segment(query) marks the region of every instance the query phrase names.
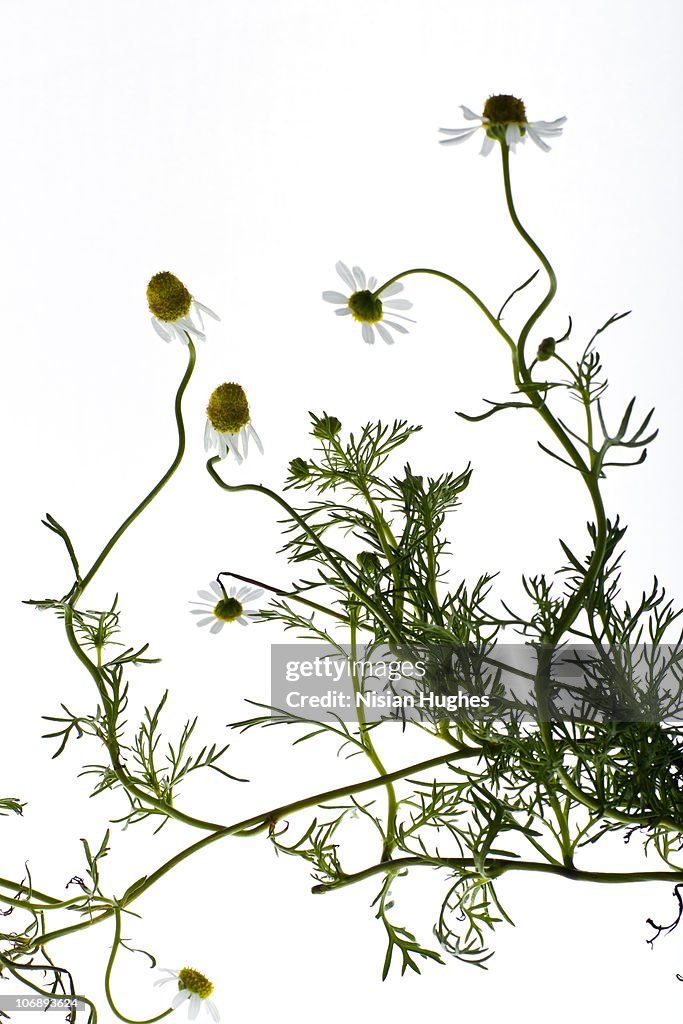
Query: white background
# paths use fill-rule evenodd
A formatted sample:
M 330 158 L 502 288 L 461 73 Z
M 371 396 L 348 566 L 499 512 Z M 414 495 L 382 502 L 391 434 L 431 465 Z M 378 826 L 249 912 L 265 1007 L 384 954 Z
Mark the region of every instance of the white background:
M 555 263 L 561 286 L 542 333 L 561 333 L 571 312 L 578 346 L 612 313 L 634 309 L 601 345 L 613 383 L 611 420 L 636 390 L 644 412 L 655 403 L 661 434 L 645 465 L 608 481 L 608 502 L 630 525 L 625 590 L 636 597 L 655 571 L 674 593 L 683 591 L 683 561 L 679 541 L 680 342 L 677 301 L 681 274 L 679 10 L 673 0 L 572 3 L 433 0 L 167 2 L 5 2 L 0 11 L 2 127 L 1 277 L 4 379 L 2 408 L 4 453 L 2 793 L 28 800 L 24 818 L 2 820 L 2 875 L 20 877 L 28 859 L 35 884 L 55 893 L 82 868 L 79 837 L 99 842 L 107 819 L 123 812 L 122 796 L 89 801 L 89 782 L 74 775 L 100 753 L 85 741 L 54 763 L 39 715 L 56 713 L 60 700 L 84 714 L 94 708 L 90 683 L 69 655 L 58 623 L 21 605 L 24 596 L 62 595 L 70 583 L 64 551 L 38 523 L 46 509 L 67 525 L 86 564 L 169 462 L 173 451 L 172 395 L 184 368 L 185 351 L 162 344 L 149 325 L 144 292 L 151 273 L 169 268 L 223 318 L 202 349 L 187 399 L 188 457 L 170 487 L 116 550 L 88 597 L 98 607 L 120 591 L 125 640 L 150 643 L 164 663 L 133 675 L 135 712 L 171 687 L 171 727 L 198 711 L 201 738 L 223 740 L 225 723 L 249 713 L 243 697 L 267 701 L 270 628 L 229 629 L 216 638 L 194 628 L 186 602 L 222 568 L 287 584 L 290 570 L 277 556 L 276 514 L 262 501 L 218 493 L 205 474 L 201 440 L 207 395 L 223 379 L 245 386 L 267 454 L 226 470 L 233 479 L 279 483 L 292 456 L 307 454 L 307 409 L 328 410 L 350 427 L 375 416 L 400 416 L 425 425 L 408 454 L 412 465 L 429 474 L 474 463 L 473 483 L 452 525 L 454 579 L 501 570 L 500 594 L 516 600 L 522 574 L 559 566 L 558 535 L 581 548 L 589 507 L 576 479 L 538 452 L 539 424 L 512 414 L 473 427 L 453 415 L 510 391 L 507 352 L 476 309 L 447 285 L 413 278 L 406 289 L 417 323 L 393 348 L 363 345 L 357 325 L 334 317 L 319 292 L 339 286 L 333 267 L 339 258 L 384 277 L 411 266 L 432 265 L 463 277 L 495 308 L 536 266 L 506 220 L 497 156 L 478 157 L 478 140 L 461 147 L 438 147 L 436 129 L 461 125 L 460 102 L 479 110 L 491 91 L 522 95 L 531 119 L 569 116 L 565 133 L 547 156 L 528 143 L 512 161 L 518 208 Z M 212 976 L 224 1019 L 267 1020 L 301 1010 L 336 1024 L 360 1013 L 399 1021 L 476 1012 L 484 1020 L 634 1019 L 681 1006 L 683 951 L 679 934 L 647 949 L 645 917 L 667 920 L 675 910 L 668 885 L 602 889 L 549 879 L 509 876 L 499 888 L 517 927 L 501 926 L 490 971 L 426 965 L 424 976 L 380 982 L 383 935 L 369 908 L 376 885 L 312 898 L 305 864 L 278 860 L 264 839 L 217 844 L 173 874 L 137 904 L 126 934 L 170 966 L 194 965 Z M 345 769 L 330 746 L 291 750 L 289 736 L 274 729 L 233 739 L 225 766 L 253 780 L 248 788 L 206 776 L 183 790 L 183 807 L 225 822 L 317 789 L 369 774 L 356 760 Z M 156 837 L 145 824 L 114 836 L 104 884 L 116 893 L 195 837 L 176 825 Z M 57 948 L 58 960 L 76 969 L 77 984 L 104 1005 L 100 982 L 112 935 L 107 924 Z M 164 1008 L 143 960 L 124 954 L 113 981 L 123 1013 L 141 1017 Z M 427 871 L 396 889 L 400 923 L 414 926 L 427 942 L 438 907 L 439 878 Z M 609 855 L 588 850 L 585 863 L 624 867 L 638 858 L 618 840 Z M 390 737 L 384 752 L 392 767 L 435 752 L 433 745 L 404 749 Z

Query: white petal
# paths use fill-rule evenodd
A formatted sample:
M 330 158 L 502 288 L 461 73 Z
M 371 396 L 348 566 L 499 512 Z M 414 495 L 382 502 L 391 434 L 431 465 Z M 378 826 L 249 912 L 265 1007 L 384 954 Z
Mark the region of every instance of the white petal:
M 382 339 L 386 344 L 391 345 L 394 343 L 394 340 L 390 333 L 382 323 L 377 323 L 375 326 L 377 331 Z
M 203 313 L 211 317 L 215 320 L 220 322 L 220 317 L 213 311 L 208 307 L 202 303 L 195 299 L 194 302 L 195 306 Z
M 210 607 L 206 605 L 200 608 L 196 608 L 190 609 L 190 614 L 195 615 L 195 616 L 200 615 L 206 617 L 208 614 L 213 612 L 215 604 Z
M 200 1012 L 201 1004 L 201 997 L 196 993 L 192 993 L 189 1000 L 188 1019 L 195 1020 Z
M 364 271 L 358 266 L 354 266 L 352 270 L 354 277 L 357 283 L 356 287 L 361 290 L 366 289 L 366 279 Z
M 167 343 L 171 341 L 173 336 L 167 328 L 153 316 L 151 320 L 152 325 L 157 334 Z
M 368 344 L 374 344 L 374 332 L 372 326 L 369 324 L 364 322 L 362 325 L 362 336 L 364 341 Z
M 241 438 L 242 446 L 243 458 L 246 458 L 248 454 L 249 433 L 246 425 L 239 431 L 238 438 L 238 444 Z
M 383 322 L 387 326 L 403 334 L 409 334 L 409 330 L 402 325 L 390 320 L 388 320 L 385 318 Z
M 466 141 L 470 136 L 473 132 L 465 136 L 454 138 L 445 139 L 439 140 L 439 144 L 448 145 L 454 144 L 458 145 Z
M 337 291 L 324 291 L 322 294 L 322 299 L 327 302 L 346 305 L 348 301 L 348 297 Z
M 460 105 L 460 107 L 463 112 L 463 116 L 465 120 L 472 121 L 482 121 L 482 117 L 473 112 L 471 109 L 464 105 Z
M 517 144 L 520 140 L 521 136 L 519 125 L 516 123 L 511 123 L 507 126 L 505 135 L 506 141 L 510 149 L 514 152 Z
M 214 429 L 209 419 L 207 417 L 204 433 L 204 447 L 207 452 L 215 445 L 215 439 L 212 435 L 214 434 Z
M 480 150 L 480 155 L 486 156 L 490 153 L 493 148 L 495 144 L 495 140 L 486 134 Z
M 382 301 L 384 301 L 384 299 L 399 293 L 404 289 L 403 282 L 397 281 L 383 290 L 380 294 Z
M 244 626 L 248 625 L 247 619 L 245 617 L 241 616 L 234 621 L 237 621 L 240 625 Z
M 219 583 L 214 579 L 209 585 L 214 594 L 220 599 L 223 597 L 223 591 Z
M 174 1009 L 177 1008 L 185 1002 L 190 998 L 190 993 L 185 989 L 179 991 L 172 1001 L 172 1005 Z
M 264 449 L 262 443 L 258 434 L 251 423 L 248 426 L 249 431 L 256 444 L 257 447 L 261 454 L 264 454 Z
M 368 290 L 373 291 L 375 290 L 377 283 L 377 277 L 371 276 L 367 282 L 367 286 Z
M 389 308 L 406 310 L 412 308 L 412 302 L 404 299 L 399 299 L 397 300 L 390 300 L 382 303 L 384 306 Z
M 181 330 L 190 334 L 199 340 L 203 341 L 207 340 L 205 334 L 193 324 L 189 317 L 185 317 L 182 322 L 176 325 L 176 330 Z
M 527 125 L 527 133 L 534 143 L 545 152 L 549 152 L 551 148 L 537 133 L 531 125 Z
M 261 588 L 249 588 L 249 594 L 245 596 L 244 600 L 249 602 L 254 601 L 259 599 L 264 596 L 265 591 Z
M 560 134 L 562 127 L 566 122 L 568 117 L 564 116 L 550 122 L 541 120 L 532 122 L 529 124 L 534 128 L 543 131 L 551 131 Z
M 167 325 L 171 332 L 174 339 L 178 340 L 181 344 L 187 346 L 189 341 L 188 336 L 184 331 L 179 328 L 177 324 L 169 324 Z
M 225 624 L 224 620 L 220 619 L 216 619 L 213 625 L 211 626 L 210 631 L 213 634 L 218 634 L 223 628 Z
M 197 627 L 203 627 L 213 624 L 217 621 L 213 615 L 211 616 L 197 621 Z M 217 632 L 212 627 L 211 632 Z
M 343 308 L 339 308 L 334 311 L 337 316 L 345 316 L 351 314 L 351 310 L 347 305 Z
M 229 433 L 223 433 L 222 436 L 239 465 L 242 463 L 243 459 L 233 434 Z
M 207 590 L 201 590 L 197 592 L 199 597 L 203 599 L 202 600 L 210 602 L 215 602 L 215 595 Z
M 344 282 L 350 288 L 352 292 L 356 292 L 356 284 L 353 275 L 347 265 L 341 261 L 338 261 L 335 266 L 337 272 Z
M 465 141 L 473 135 L 479 128 L 447 129 L 441 128 L 438 132 L 452 136 L 450 139 L 439 140 L 441 144 L 447 144 L 460 143 Z
M 212 1000 L 206 998 L 205 1002 L 205 1006 L 208 1012 L 216 1024 L 220 1021 L 220 1016 L 218 1010 Z

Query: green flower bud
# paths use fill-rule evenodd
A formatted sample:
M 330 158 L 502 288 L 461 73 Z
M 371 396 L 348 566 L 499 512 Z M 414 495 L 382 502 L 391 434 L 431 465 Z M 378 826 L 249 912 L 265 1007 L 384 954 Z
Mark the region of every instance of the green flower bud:
M 357 562 L 361 569 L 370 576 L 375 576 L 381 569 L 381 562 L 379 557 L 375 552 L 369 551 L 362 551 L 357 556 Z
M 550 336 L 541 341 L 538 347 L 537 356 L 538 361 L 546 361 L 554 355 L 556 346 L 556 340 Z
M 289 469 L 291 476 L 299 480 L 304 480 L 308 478 L 310 474 L 310 470 L 307 461 L 302 458 L 297 457 L 292 460 L 289 465 Z
M 335 416 L 329 416 L 325 414 L 322 418 L 314 420 L 313 436 L 322 439 L 331 439 L 338 435 L 341 429 L 341 423 Z

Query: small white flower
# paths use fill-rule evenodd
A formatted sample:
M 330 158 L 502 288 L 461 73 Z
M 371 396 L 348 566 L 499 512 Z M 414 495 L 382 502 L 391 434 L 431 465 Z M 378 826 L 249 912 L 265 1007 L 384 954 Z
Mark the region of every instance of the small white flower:
M 396 299 L 390 298 L 402 291 L 404 286 L 401 282 L 395 282 L 380 292 L 376 292 L 377 280 L 374 276 L 367 279 L 362 269 L 355 265 L 352 270 L 340 260 L 336 265 L 337 273 L 351 291 L 349 295 L 334 291 L 324 291 L 321 296 L 326 301 L 341 306 L 334 311 L 337 316 L 352 315 L 362 326 L 362 337 L 366 343 L 373 344 L 375 340 L 375 330 L 386 344 L 393 344 L 394 340 L 389 328 L 403 334 L 409 333 L 407 328 L 395 322 L 396 318 L 404 320 L 409 319 L 397 313 L 391 313 L 393 319 L 387 320 L 384 316 L 384 309 L 397 310 L 411 309 L 412 303 L 404 299 Z
M 187 346 L 188 335 L 194 339 L 205 340 L 203 313 L 217 320 L 221 319 L 214 312 L 193 297 L 182 282 L 170 272 L 164 271 L 153 276 L 148 284 L 147 293 L 148 304 L 152 314 L 151 323 L 157 334 L 166 342 L 178 340 Z M 193 313 L 197 321 L 197 325 L 193 319 Z
M 551 148 L 543 139 L 548 138 L 553 139 L 561 135 L 567 117 L 560 117 L 551 122 L 543 121 L 527 121 L 524 101 L 508 95 L 490 96 L 484 106 L 483 115 L 478 115 L 466 106 L 461 106 L 464 118 L 479 123 L 471 127 L 456 129 L 438 129 L 441 133 L 449 135 L 448 139 L 439 140 L 441 144 L 458 144 L 467 140 L 480 129 L 484 129 L 485 136 L 480 153 L 485 156 L 493 149 L 496 140 L 505 143 L 514 153 L 517 143 L 525 142 L 527 137 L 531 138 L 541 149 L 547 152 Z
M 264 590 L 246 585 L 239 588 L 234 586 L 226 590 L 216 580 L 209 583 L 209 590 L 201 590 L 197 592 L 202 601 L 189 602 L 197 607 L 192 609 L 191 614 L 199 617 L 196 624 L 200 627 L 209 626 L 210 632 L 216 634 L 220 632 L 226 623 L 238 622 L 242 625 L 247 625 L 249 620 L 257 617 L 258 612 L 245 610 L 244 605 L 263 597 Z
M 162 972 L 168 976 L 154 982 L 154 986 L 161 986 L 175 981 L 179 990 L 172 1001 L 172 1007 L 175 1009 L 187 1002 L 189 1020 L 195 1020 L 203 1006 L 214 1022 L 220 1022 L 220 1015 L 214 1003 L 209 997 L 213 991 L 213 985 L 202 973 L 190 968 L 184 968 L 180 970 L 173 970 L 162 968 Z
M 257 433 L 251 422 L 248 402 L 243 387 L 233 382 L 222 384 L 212 392 L 207 408 L 207 418 L 204 435 L 204 447 L 207 452 L 212 448 L 217 448 L 221 459 L 226 457 L 229 450 L 240 465 L 248 453 L 249 439 L 253 439 L 259 451 L 263 454 L 263 446 Z

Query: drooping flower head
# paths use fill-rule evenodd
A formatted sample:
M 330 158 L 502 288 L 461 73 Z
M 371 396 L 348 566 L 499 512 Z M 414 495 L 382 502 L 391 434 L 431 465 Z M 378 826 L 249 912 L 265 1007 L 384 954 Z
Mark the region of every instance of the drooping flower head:
M 481 128 L 486 132 L 480 153 L 485 156 L 492 150 L 496 141 L 507 145 L 514 153 L 517 143 L 526 141 L 527 137 L 531 138 L 543 151 L 549 151 L 550 147 L 543 139 L 554 138 L 561 134 L 566 117 L 560 117 L 553 121 L 528 121 L 525 105 L 521 99 L 507 94 L 492 95 L 486 100 L 482 114 L 478 115 L 466 106 L 461 106 L 465 120 L 480 122 L 473 127 L 456 129 L 438 129 L 441 133 L 449 135 L 449 138 L 440 140 L 441 144 L 458 144 L 467 140 Z
M 194 298 L 184 284 L 175 275 L 168 271 L 163 271 L 154 275 L 150 280 L 147 287 L 147 301 L 152 317 L 151 322 L 158 335 L 166 342 L 176 339 L 184 344 L 188 344 L 188 336 L 204 340 L 205 336 L 203 329 L 203 312 L 216 320 L 220 319 L 214 312 Z M 198 322 L 198 327 L 192 318 L 193 313 Z
M 189 602 L 196 607 L 191 610 L 192 615 L 199 616 L 197 623 L 198 627 L 210 626 L 210 633 L 219 633 L 227 623 L 237 622 L 241 625 L 247 625 L 249 620 L 257 616 L 258 612 L 245 610 L 244 605 L 261 598 L 264 593 L 263 589 L 245 585 L 239 588 L 233 586 L 227 590 L 215 580 L 209 584 L 209 589 L 196 592 L 201 600 Z
M 219 1022 L 220 1018 L 218 1010 L 210 997 L 214 989 L 212 982 L 201 973 L 193 968 L 184 967 L 180 970 L 161 969 L 168 976 L 155 982 L 155 986 L 162 986 L 170 982 L 177 981 L 178 991 L 172 1002 L 172 1007 L 175 1009 L 187 1002 L 188 1019 L 195 1020 L 203 1006 L 213 1021 Z
M 216 447 L 221 458 L 225 458 L 229 450 L 240 464 L 247 455 L 249 439 L 253 438 L 260 452 L 263 453 L 263 447 L 259 437 L 251 422 L 249 406 L 244 389 L 237 383 L 232 382 L 219 385 L 212 393 L 206 410 L 207 416 L 204 439 L 205 451 Z
M 406 310 L 411 308 L 412 303 L 404 299 L 392 298 L 403 290 L 403 283 L 397 282 L 377 292 L 377 279 L 373 277 L 367 278 L 360 267 L 354 266 L 352 270 L 340 260 L 335 268 L 340 277 L 351 291 L 349 295 L 334 291 L 326 291 L 321 294 L 325 301 L 339 305 L 334 314 L 339 316 L 350 315 L 361 324 L 363 341 L 373 345 L 375 338 L 375 329 L 385 343 L 393 345 L 394 339 L 389 328 L 403 334 L 408 333 L 407 328 L 396 322 L 396 318 L 406 320 L 407 318 L 396 312 L 390 312 L 392 319 L 385 319 L 385 308 L 389 310 Z

